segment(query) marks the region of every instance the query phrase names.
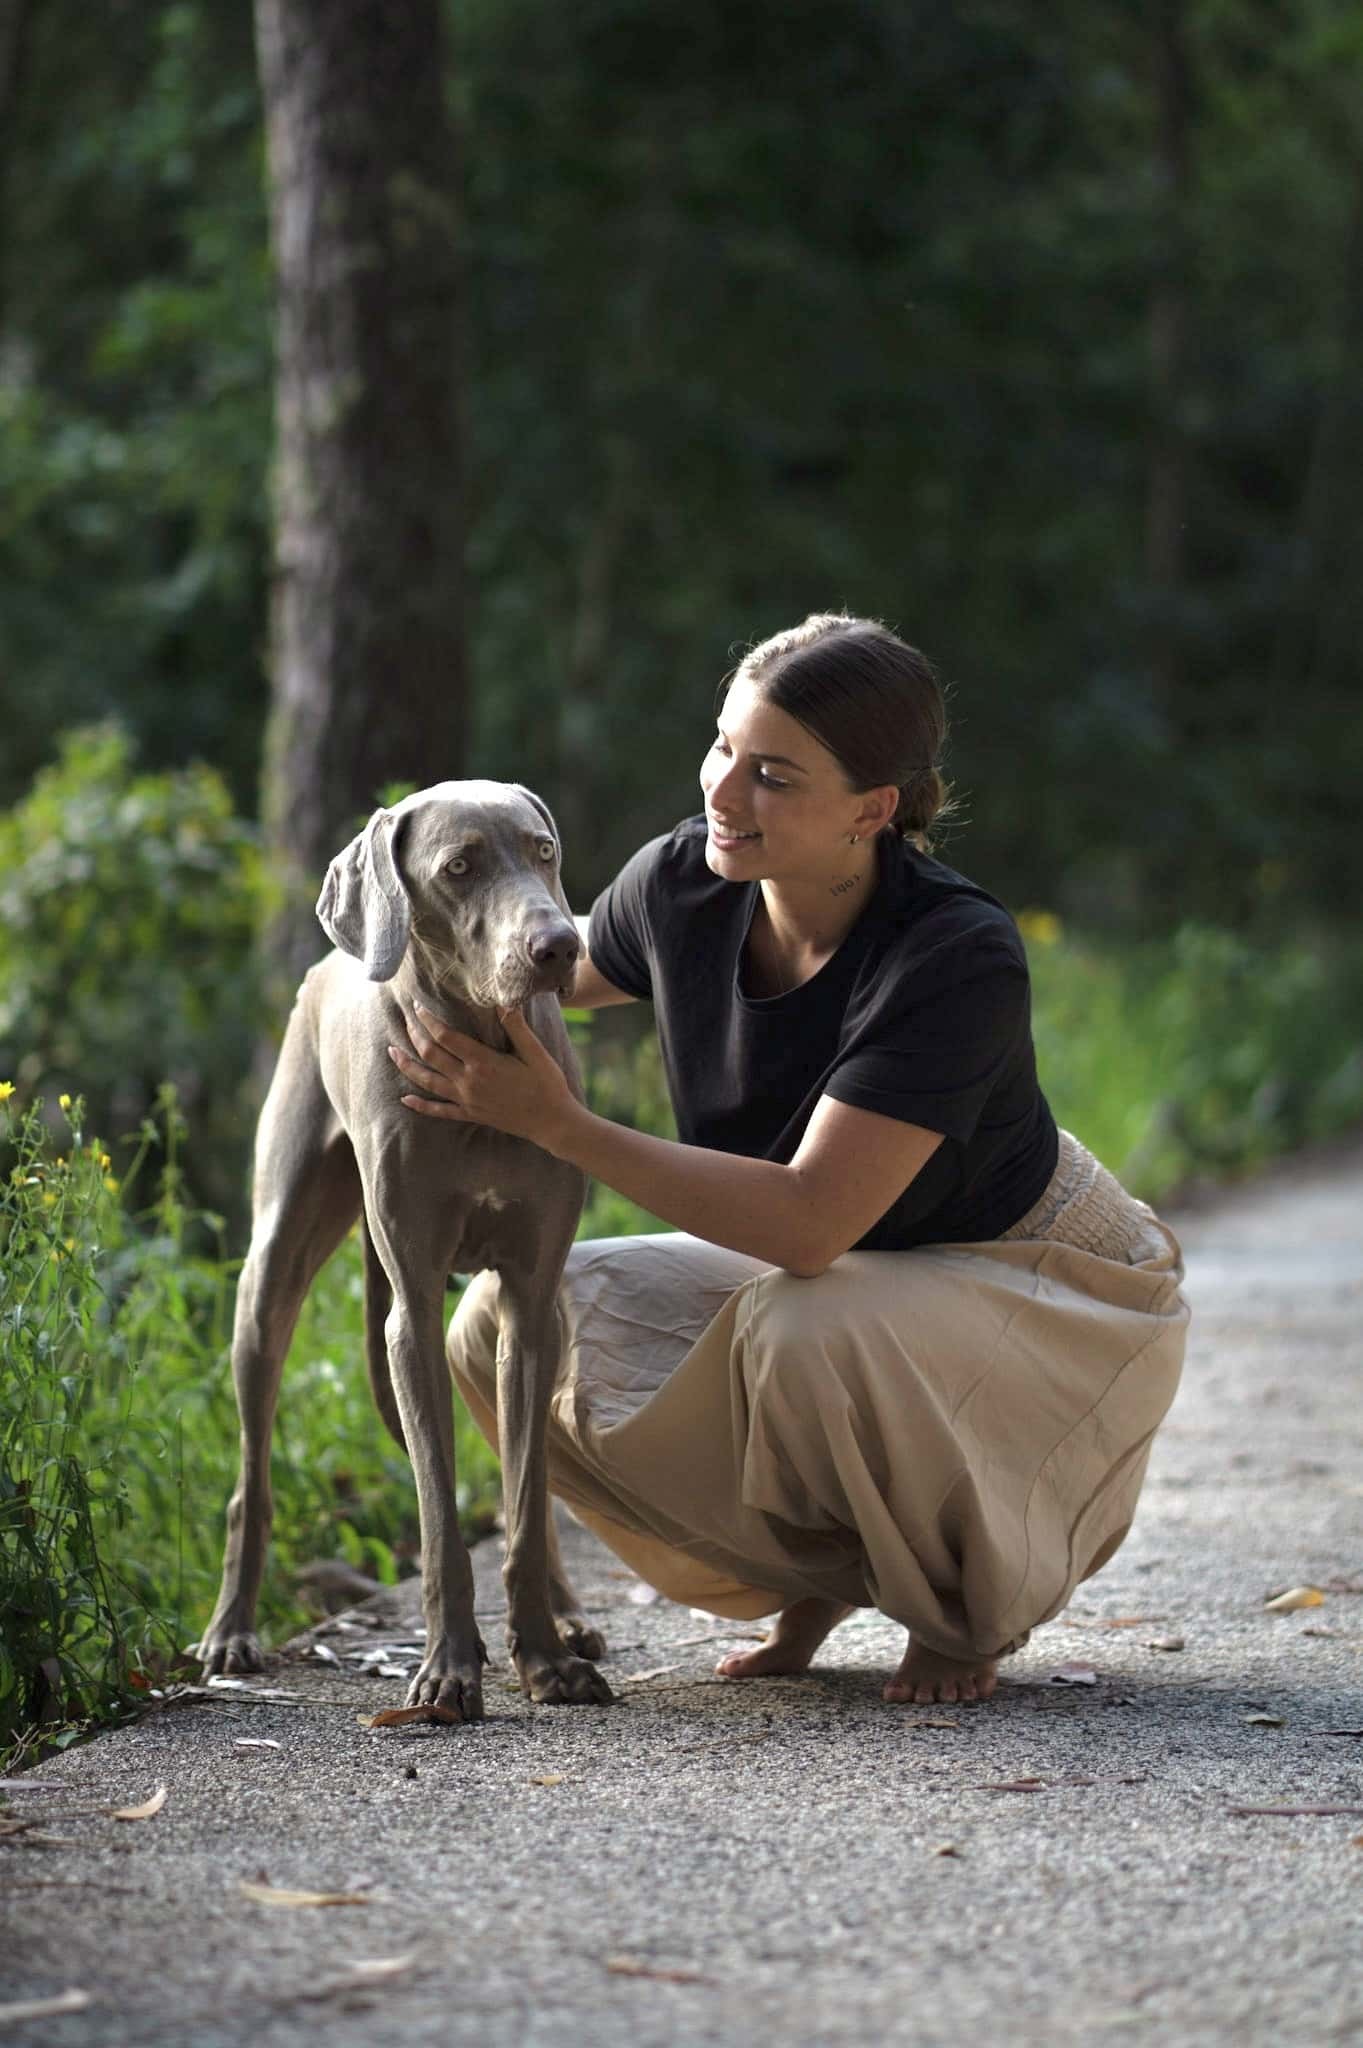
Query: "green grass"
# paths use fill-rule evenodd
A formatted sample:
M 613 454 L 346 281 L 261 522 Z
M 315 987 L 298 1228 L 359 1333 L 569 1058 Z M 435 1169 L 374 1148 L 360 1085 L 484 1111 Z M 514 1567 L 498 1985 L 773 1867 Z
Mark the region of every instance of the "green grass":
M 20 1109 L 0 1076 L 0 1634 L 0 1764 L 21 1762 L 128 1708 L 146 1687 L 175 1672 L 207 1619 L 218 1584 L 225 1504 L 236 1474 L 237 1424 L 227 1355 L 236 1267 L 215 1242 L 216 1220 L 184 1207 L 183 1126 L 169 1089 L 121 1166 L 83 1127 L 80 1101 Z M 1021 918 L 1034 966 L 1036 1035 L 1042 1079 L 1059 1117 L 1140 1193 L 1156 1200 L 1196 1176 L 1232 1174 L 1363 1118 L 1363 952 L 1317 941 L 1261 948 L 1224 933 L 1190 926 L 1161 946 L 1110 948 L 1068 935 L 1044 912 Z M 352 1237 L 311 1289 L 288 1360 L 274 1446 L 275 1533 L 261 1606 L 262 1629 L 276 1641 L 309 1619 L 294 1579 L 301 1565 L 339 1556 L 383 1581 L 396 1578 L 417 1547 L 416 1501 L 408 1463 L 376 1418 L 363 1365 L 361 1253 Z M 602 1112 L 658 1131 L 671 1128 L 654 1043 L 638 1013 L 608 1014 L 578 1026 L 591 1099 Z M 496 1461 L 456 1403 L 459 1509 L 470 1534 L 488 1526 L 497 1503 Z M 583 1235 L 624 1234 L 656 1225 L 620 1196 L 596 1187 L 583 1220 Z

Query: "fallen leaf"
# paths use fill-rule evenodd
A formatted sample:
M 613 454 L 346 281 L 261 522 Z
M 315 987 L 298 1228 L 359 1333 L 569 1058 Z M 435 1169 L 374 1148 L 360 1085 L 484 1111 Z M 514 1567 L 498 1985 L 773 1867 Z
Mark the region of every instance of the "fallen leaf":
M 1023 1778 L 1010 1781 L 984 1781 L 975 1789 L 985 1789 L 1002 1792 L 1034 1792 L 1046 1788 L 1049 1781 L 1041 1778 Z
M 1325 1604 L 1325 1595 L 1320 1589 L 1313 1586 L 1301 1586 L 1293 1588 L 1265 1601 L 1263 1611 L 1277 1614 L 1293 1612 L 1309 1608 L 1315 1608 Z
M 260 1749 L 279 1750 L 283 1747 L 280 1741 L 268 1738 L 236 1738 L 232 1746 L 236 1749 Z
M 356 1714 L 357 1725 L 369 1729 L 404 1726 L 419 1722 L 436 1723 L 443 1725 L 461 1725 L 461 1716 L 452 1709 L 441 1705 L 420 1705 L 411 1707 L 384 1709 L 372 1715 Z
M 930 1846 L 929 1853 L 935 1857 L 960 1858 L 960 1851 L 953 1842 L 943 1842 Z
M 1286 1726 L 1285 1719 L 1265 1713 L 1254 1713 L 1240 1717 L 1244 1725 L 1281 1728 Z
M 267 1701 L 298 1701 L 302 1696 L 294 1692 L 283 1689 L 257 1686 L 244 1679 L 213 1674 L 205 1680 L 206 1688 L 212 1691 L 236 1691 Z M 203 1688 L 185 1687 L 182 1691 L 187 1695 L 201 1692 Z
M 961 1724 L 956 1720 L 948 1718 L 922 1718 L 904 1722 L 904 1725 L 910 1728 L 944 1729 L 957 1729 Z
M 1352 1815 L 1363 1814 L 1363 1805 L 1351 1804 L 1314 1804 L 1310 1805 L 1234 1805 L 1225 1809 L 1229 1814 L 1240 1816 L 1307 1816 Z
M 643 1683 L 670 1673 L 682 1668 L 677 1664 L 671 1664 L 625 1675 L 620 1682 L 624 1684 L 634 1684 Z
M 417 1960 L 414 1953 L 391 1958 L 357 1959 L 348 1965 L 345 1971 L 333 1978 L 321 1980 L 316 1985 L 299 1989 L 291 1996 L 304 2001 L 322 2001 L 335 1996 L 344 1996 L 377 1984 L 387 1982 L 411 1969 Z
M 73 1988 L 51 1997 L 8 2003 L 0 2006 L 0 2024 L 16 2023 L 53 2017 L 86 2009 L 93 2003 L 92 1994 L 80 1989 Z
M 309 1653 L 313 1658 L 333 1666 L 339 1666 L 341 1661 L 338 1655 L 327 1645 L 319 1641 L 314 1641 L 310 1647 Z
M 703 1633 L 675 1640 L 669 1647 L 689 1647 L 709 1642 L 721 1641 L 730 1642 L 753 1640 L 764 1641 L 767 1633 L 763 1630 L 744 1630 L 735 1628 L 711 1629 Z
M 555 1787 L 565 1782 L 564 1774 L 546 1774 L 533 1777 L 527 1781 L 532 1785 L 543 1787 Z
M 1302 1637 L 1319 1638 L 1336 1638 L 1340 1632 L 1333 1628 L 1325 1626 L 1305 1626 L 1299 1632 Z
M 1117 1630 L 1150 1625 L 1162 1619 L 1160 1615 L 1137 1615 L 1111 1618 L 1105 1617 L 1097 1617 L 1088 1625 L 1111 1630 Z
M 1171 1636 L 1163 1638 L 1152 1639 L 1147 1642 L 1145 1646 L 1152 1650 L 1163 1652 L 1181 1652 L 1186 1648 L 1185 1639 L 1181 1636 Z
M 148 1820 L 161 1810 L 165 1804 L 168 1795 L 166 1786 L 163 1782 L 146 1801 L 139 1805 L 113 1810 L 111 1818 L 124 1822 L 136 1822 Z
M 1097 1684 L 1098 1676 L 1094 1667 L 1073 1661 L 1056 1667 L 1049 1675 L 1046 1682 L 1051 1684 L 1092 1686 Z
M 340 1906 L 366 1906 L 371 1902 L 370 1894 L 361 1892 L 327 1892 L 300 1890 L 276 1887 L 269 1884 L 243 1880 L 238 1884 L 241 1895 L 254 1902 L 274 1906 L 293 1908 L 314 1908 Z
M 647 1583 L 640 1581 L 629 1588 L 627 1596 L 629 1603 L 640 1606 L 653 1605 L 661 1597 L 657 1589 Z
M 712 1981 L 697 1971 L 660 1967 L 625 1957 L 611 1957 L 604 1960 L 604 1967 L 609 1973 L 680 1983 L 706 1983 Z

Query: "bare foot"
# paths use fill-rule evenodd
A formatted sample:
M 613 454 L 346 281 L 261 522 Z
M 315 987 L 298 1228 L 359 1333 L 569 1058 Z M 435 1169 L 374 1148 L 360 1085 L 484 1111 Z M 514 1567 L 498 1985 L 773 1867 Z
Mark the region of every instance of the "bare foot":
M 967 1662 L 954 1660 L 914 1643 L 911 1638 L 898 1672 L 884 1687 L 883 1696 L 887 1702 L 922 1705 L 979 1703 L 986 1700 L 995 1692 L 997 1681 L 997 1661 L 985 1658 Z
M 790 1675 L 804 1672 L 827 1635 L 851 1610 L 850 1606 L 811 1596 L 782 1610 L 765 1642 L 754 1650 L 728 1653 L 715 1667 L 718 1674 L 732 1679 L 768 1675 Z

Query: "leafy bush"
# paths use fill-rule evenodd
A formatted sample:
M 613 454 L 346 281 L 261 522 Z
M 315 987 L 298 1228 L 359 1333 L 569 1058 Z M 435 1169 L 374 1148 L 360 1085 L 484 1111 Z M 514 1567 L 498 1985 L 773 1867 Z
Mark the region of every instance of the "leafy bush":
M 183 1125 L 169 1091 L 140 1133 L 138 1166 L 160 1153 L 156 1201 L 140 1218 L 129 1213 L 102 1141 L 86 1139 L 83 1103 L 63 1098 L 64 1151 L 35 1105 L 15 1118 L 10 1083 L 0 1081 L 0 1137 L 9 1136 L 15 1163 L 0 1187 L 0 1758 L 58 1739 L 93 1718 L 108 1718 L 173 1667 L 210 1615 L 221 1564 L 224 1507 L 236 1474 L 237 1424 L 227 1356 L 235 1262 L 189 1249 L 196 1217 L 184 1205 Z M 303 1565 L 335 1557 L 388 1582 L 418 1542 L 415 1492 L 407 1460 L 377 1420 L 363 1367 L 360 1255 L 352 1238 L 328 1265 L 310 1294 L 289 1356 L 271 1466 L 277 1518 L 259 1619 L 276 1640 L 309 1620 L 294 1576 Z M 489 1524 L 496 1502 L 496 1461 L 461 1410 L 456 1427 L 461 1517 L 470 1533 Z
M 251 1120 L 249 1065 L 262 1014 L 253 951 L 261 888 L 259 855 L 252 830 L 233 816 L 223 781 L 202 764 L 162 774 L 136 773 L 126 735 L 112 725 L 66 735 L 56 764 L 40 773 L 27 797 L 0 818 L 0 1073 L 14 1080 L 25 1097 L 81 1089 L 94 1126 L 114 1136 L 138 1129 L 168 1079 L 190 1125 L 193 1184 L 197 1199 L 236 1218 L 241 1211 Z

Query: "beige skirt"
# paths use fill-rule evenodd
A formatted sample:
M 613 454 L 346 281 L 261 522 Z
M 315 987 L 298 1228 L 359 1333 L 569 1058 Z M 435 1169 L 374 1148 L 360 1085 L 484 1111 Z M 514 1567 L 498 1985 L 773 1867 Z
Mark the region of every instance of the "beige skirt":
M 1130 1528 L 1153 1437 L 1177 1390 L 1188 1317 L 1175 1236 L 1065 1132 L 1054 1178 L 1033 1210 L 997 1241 L 846 1254 L 809 1280 L 680 1233 L 578 1242 L 571 1253 L 560 1298 L 562 1359 L 548 1427 L 551 1488 L 635 1571 L 670 1598 L 730 1618 L 749 1620 L 806 1595 L 879 1608 L 928 1646 L 957 1659 L 1012 1652 L 1114 1554 Z M 468 1288 L 449 1330 L 450 1368 L 477 1424 L 496 1447 L 497 1276 L 484 1273 Z

